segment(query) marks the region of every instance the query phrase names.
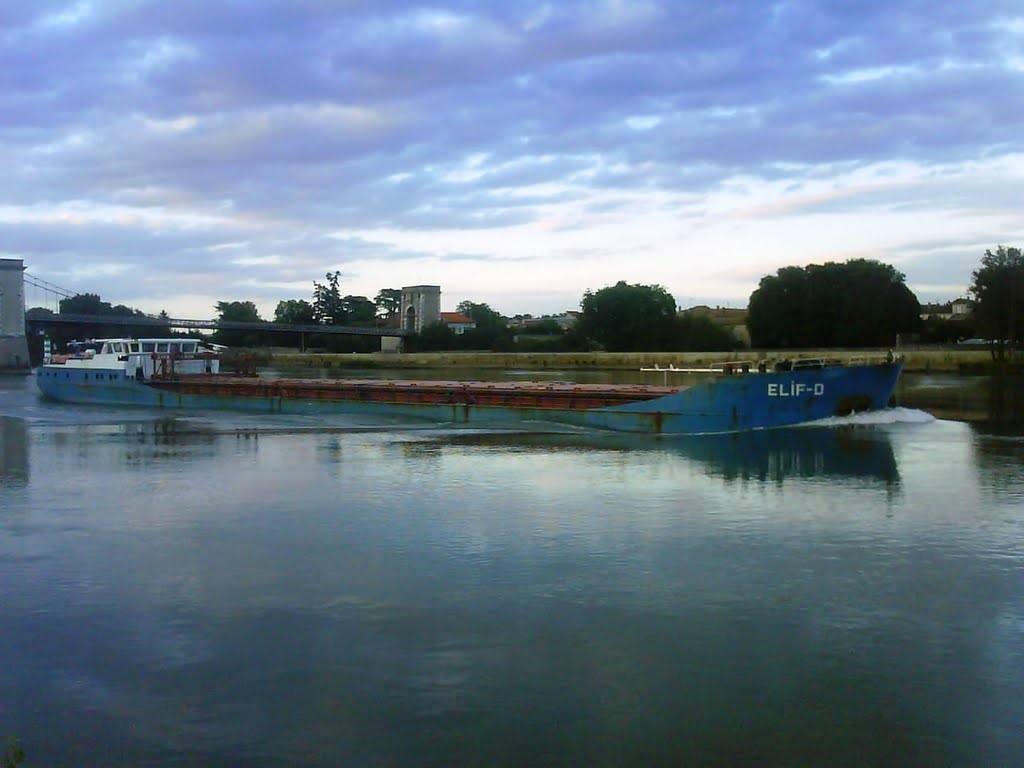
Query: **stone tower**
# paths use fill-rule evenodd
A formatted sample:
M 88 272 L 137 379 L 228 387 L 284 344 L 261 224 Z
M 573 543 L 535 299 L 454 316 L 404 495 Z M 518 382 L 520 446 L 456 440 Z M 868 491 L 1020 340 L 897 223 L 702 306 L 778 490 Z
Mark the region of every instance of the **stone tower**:
M 25 329 L 24 267 L 22 259 L 2 258 L 0 262 L 0 372 L 28 372 L 30 365 Z
M 402 329 L 419 334 L 426 327 L 432 324 L 440 322 L 440 286 L 419 285 L 402 288 L 401 307 Z

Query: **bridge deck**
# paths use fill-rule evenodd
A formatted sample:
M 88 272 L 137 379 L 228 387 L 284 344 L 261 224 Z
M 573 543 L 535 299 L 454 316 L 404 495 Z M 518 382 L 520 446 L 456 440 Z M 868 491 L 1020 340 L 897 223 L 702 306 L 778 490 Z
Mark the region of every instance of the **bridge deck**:
M 353 326 L 309 324 L 291 324 L 271 322 L 256 322 L 163 318 L 144 316 L 64 314 L 59 314 L 34 316 L 28 319 L 29 324 L 89 324 L 94 325 L 227 330 L 242 330 L 339 335 L 352 335 L 402 337 L 409 335 L 409 331 L 398 328 L 373 328 Z

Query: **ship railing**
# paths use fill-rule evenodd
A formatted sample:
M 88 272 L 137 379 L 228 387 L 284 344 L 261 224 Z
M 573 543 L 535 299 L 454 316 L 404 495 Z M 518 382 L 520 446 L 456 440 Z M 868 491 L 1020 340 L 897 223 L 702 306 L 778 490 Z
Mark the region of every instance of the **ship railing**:
M 166 353 L 152 353 L 151 357 L 153 365 L 153 370 L 151 375 L 151 379 L 162 380 L 172 380 L 176 377 L 175 366 L 175 362 L 178 357 L 176 354 Z
M 757 370 L 757 362 L 748 360 L 738 360 L 734 361 L 728 361 L 712 364 L 709 368 L 713 371 L 725 374 L 742 373 L 748 373 L 752 370 Z
M 904 356 L 894 354 L 891 350 L 884 355 L 866 355 L 851 357 L 847 362 L 848 365 L 874 365 L 897 362 L 902 360 Z
M 666 366 L 655 365 L 648 367 L 642 367 L 638 370 L 644 372 L 656 372 L 665 374 L 672 373 L 693 373 L 729 375 L 738 373 L 765 372 L 767 365 L 766 361 L 737 360 L 709 364 L 703 367 L 689 366 L 681 367 L 670 364 Z
M 884 355 L 869 355 L 853 356 L 848 358 L 830 357 L 762 359 L 756 361 L 748 360 L 733 360 L 713 363 L 705 367 L 679 366 L 671 363 L 667 366 L 662 366 L 656 363 L 652 366 L 639 368 L 643 372 L 662 373 L 666 384 L 670 373 L 730 375 L 754 373 L 765 373 L 771 371 L 814 370 L 851 366 L 874 365 L 899 361 L 902 357 L 894 356 L 891 351 Z
M 202 372 L 193 369 L 194 365 L 190 367 L 187 363 L 207 363 L 211 361 L 221 359 L 219 354 L 202 351 L 198 351 L 194 353 L 182 353 L 178 352 L 164 353 L 146 353 L 152 361 L 153 372 L 151 378 L 161 380 L 175 380 L 181 375 L 189 375 Z

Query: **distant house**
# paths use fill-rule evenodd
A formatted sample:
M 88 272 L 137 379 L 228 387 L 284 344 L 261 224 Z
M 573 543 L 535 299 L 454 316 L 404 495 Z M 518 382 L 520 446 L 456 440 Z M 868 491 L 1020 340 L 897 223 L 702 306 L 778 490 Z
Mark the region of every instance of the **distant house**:
M 969 315 L 973 309 L 973 303 L 967 299 L 963 298 L 959 298 L 951 302 L 951 307 L 953 316 L 958 317 Z
M 581 312 L 569 310 L 562 314 L 552 318 L 565 330 L 573 326 L 581 315 Z
M 950 302 L 940 303 L 929 303 L 921 305 L 920 316 L 922 320 L 949 320 L 966 318 L 972 313 L 973 303 L 965 298 L 959 298 Z
M 542 324 L 546 325 L 552 322 L 556 324 L 564 331 L 573 326 L 581 315 L 581 312 L 569 310 L 559 315 L 544 315 L 540 317 L 534 317 L 530 315 L 522 316 L 517 316 L 510 321 L 510 326 L 515 329 L 528 333 L 533 328 Z
M 441 322 L 448 326 L 456 335 L 463 335 L 467 330 L 476 329 L 476 324 L 473 319 L 459 312 L 441 312 L 440 315 Z

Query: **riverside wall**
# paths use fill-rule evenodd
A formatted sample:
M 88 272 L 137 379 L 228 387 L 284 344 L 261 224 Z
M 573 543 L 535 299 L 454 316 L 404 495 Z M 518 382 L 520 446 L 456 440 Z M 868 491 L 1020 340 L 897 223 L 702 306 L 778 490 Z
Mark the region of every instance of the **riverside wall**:
M 627 353 L 588 352 L 539 353 L 470 352 L 312 354 L 306 353 L 275 351 L 272 357 L 274 366 L 312 369 L 335 368 L 386 368 L 397 369 L 436 368 L 488 368 L 533 370 L 556 369 L 629 370 L 655 366 L 702 367 L 722 362 L 818 358 L 834 358 L 848 361 L 867 358 L 884 359 L 889 350 L 882 348 L 863 350 L 789 350 L 783 352 L 699 352 Z M 932 349 L 901 349 L 905 372 L 939 372 L 988 373 L 994 367 L 988 349 Z

